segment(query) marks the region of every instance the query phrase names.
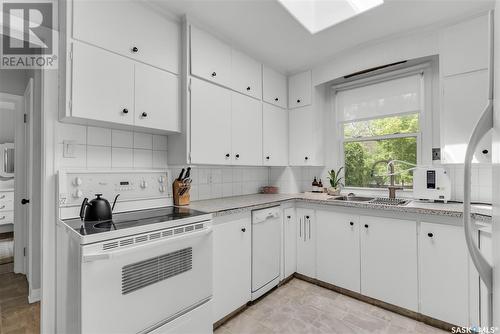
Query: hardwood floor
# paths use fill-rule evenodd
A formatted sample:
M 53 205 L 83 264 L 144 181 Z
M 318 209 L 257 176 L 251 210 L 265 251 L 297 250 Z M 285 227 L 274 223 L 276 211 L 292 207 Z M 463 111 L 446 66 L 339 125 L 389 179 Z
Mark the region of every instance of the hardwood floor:
M 40 303 L 28 304 L 28 287 L 25 275 L 10 273 L 5 274 L 0 274 L 0 334 L 39 333 L 40 315 Z
M 403 334 L 434 334 L 449 333 L 395 313 L 383 309 L 334 292 L 304 281 L 294 278 L 289 282 L 275 290 L 217 329 L 215 334 L 239 334 L 254 333 L 258 334 L 275 333 L 318 334 L 322 333 L 335 334 L 360 334 L 371 333 L 390 334 L 394 333 Z

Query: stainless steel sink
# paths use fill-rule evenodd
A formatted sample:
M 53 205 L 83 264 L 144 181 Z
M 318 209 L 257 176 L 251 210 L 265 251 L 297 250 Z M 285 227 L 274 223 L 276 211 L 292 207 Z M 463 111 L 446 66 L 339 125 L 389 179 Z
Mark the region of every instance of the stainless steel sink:
M 338 196 L 340 197 L 331 198 L 331 200 L 351 201 L 358 202 L 367 202 L 371 201 L 375 199 L 374 197 L 354 196 Z
M 340 196 L 336 197 L 333 197 L 328 200 L 334 200 L 354 202 L 367 202 L 373 204 L 385 205 L 398 206 L 403 206 L 409 203 L 409 201 L 408 200 L 400 199 L 396 198 L 396 199 L 368 197 L 362 196 Z

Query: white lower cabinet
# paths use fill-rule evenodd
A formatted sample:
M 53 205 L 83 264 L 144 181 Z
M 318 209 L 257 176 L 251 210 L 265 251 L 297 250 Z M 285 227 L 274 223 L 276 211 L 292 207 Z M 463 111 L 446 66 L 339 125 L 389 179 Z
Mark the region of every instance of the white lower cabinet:
M 420 286 L 421 313 L 434 318 L 442 320 L 455 325 L 469 326 L 468 307 L 468 259 L 467 248 L 462 227 L 428 223 L 421 223 L 419 237 Z
M 316 228 L 314 214 L 315 216 L 315 211 L 311 209 L 306 209 L 298 208 L 296 211 L 297 227 L 298 231 L 297 236 L 297 272 L 306 276 L 314 278 L 316 277 L 316 236 L 315 230 Z
M 360 250 L 359 227 L 359 216 L 327 211 L 316 211 L 317 241 L 317 259 L 316 264 L 317 278 L 322 281 L 356 292 L 360 293 Z
M 417 251 L 417 229 L 415 221 L 367 216 L 360 216 L 361 262 L 361 293 L 367 296 L 414 311 L 418 311 Z
M 284 274 L 284 278 L 288 277 L 297 271 L 297 223 L 295 209 L 293 208 L 288 208 L 284 210 L 283 228 L 284 230 L 284 255 L 284 269 L 283 267 Z
M 213 245 L 213 321 L 216 322 L 245 304 L 251 299 L 251 219 L 250 212 L 246 214 L 225 216 L 214 220 Z

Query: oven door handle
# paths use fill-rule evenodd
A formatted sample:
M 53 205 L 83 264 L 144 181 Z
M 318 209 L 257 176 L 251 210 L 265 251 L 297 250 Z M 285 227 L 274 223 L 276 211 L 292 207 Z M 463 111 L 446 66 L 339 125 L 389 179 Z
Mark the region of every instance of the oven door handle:
M 136 247 L 126 247 L 126 248 L 109 252 L 99 252 L 86 254 L 82 255 L 82 262 L 85 263 L 97 261 L 102 260 L 109 260 L 117 256 L 132 252 L 136 252 L 140 249 L 149 248 L 158 246 L 159 243 L 174 242 L 190 238 L 198 237 L 208 235 L 213 232 L 211 227 L 210 227 L 201 231 L 187 234 L 172 238 L 155 240 L 155 242 L 152 242 L 141 245 L 137 245 Z

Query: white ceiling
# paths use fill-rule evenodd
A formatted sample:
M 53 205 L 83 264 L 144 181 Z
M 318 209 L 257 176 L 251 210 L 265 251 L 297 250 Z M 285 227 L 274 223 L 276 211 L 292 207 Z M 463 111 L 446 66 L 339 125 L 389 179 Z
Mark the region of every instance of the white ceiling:
M 384 4 L 372 10 L 313 35 L 312 35 L 299 23 L 275 0 L 145 0 L 180 16 L 186 14 L 205 28 L 240 49 L 269 65 L 288 73 L 293 73 L 325 61 L 341 51 L 378 39 L 420 29 L 470 15 L 493 8 L 495 0 L 385 0 Z

